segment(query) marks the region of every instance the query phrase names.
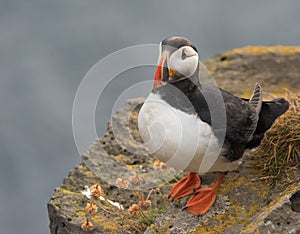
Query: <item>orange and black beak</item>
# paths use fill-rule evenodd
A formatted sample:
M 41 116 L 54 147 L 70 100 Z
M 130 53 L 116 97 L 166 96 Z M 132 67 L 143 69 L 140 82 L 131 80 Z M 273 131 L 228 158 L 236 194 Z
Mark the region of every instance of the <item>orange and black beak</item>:
M 169 81 L 170 76 L 174 75 L 174 73 L 177 73 L 174 70 L 170 69 L 169 62 L 169 53 L 167 52 L 163 52 L 155 74 L 154 81 L 154 88 L 157 88 L 163 85 Z

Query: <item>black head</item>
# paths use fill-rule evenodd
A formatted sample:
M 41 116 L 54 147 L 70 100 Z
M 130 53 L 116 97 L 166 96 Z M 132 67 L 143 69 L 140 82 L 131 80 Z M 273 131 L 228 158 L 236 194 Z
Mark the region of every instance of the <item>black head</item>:
M 198 52 L 195 46 L 192 42 L 187 39 L 183 37 L 170 37 L 165 39 L 161 42 L 162 50 L 170 50 L 172 49 L 173 51 L 170 51 L 170 54 L 175 50 L 180 48 L 181 47 L 185 46 L 189 46 L 193 48 L 196 52 Z

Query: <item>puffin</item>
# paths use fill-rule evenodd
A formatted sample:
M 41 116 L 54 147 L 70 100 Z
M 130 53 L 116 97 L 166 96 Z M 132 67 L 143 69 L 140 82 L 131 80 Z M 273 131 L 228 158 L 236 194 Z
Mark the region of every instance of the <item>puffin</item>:
M 195 45 L 189 40 L 183 37 L 169 37 L 160 42 L 160 50 L 159 61 L 154 78 L 154 85 L 152 91 L 146 99 L 141 108 L 138 115 L 138 128 L 145 145 L 151 154 L 171 167 L 187 172 L 186 176 L 179 181 L 172 189 L 168 198 L 171 201 L 191 195 L 183 209 L 197 216 L 206 213 L 215 202 L 218 190 L 226 174 L 237 169 L 241 163 L 241 159 L 245 151 L 253 149 L 260 144 L 267 130 L 271 128 L 275 120 L 289 108 L 289 102 L 283 98 L 277 98 L 271 101 L 262 101 L 262 86 L 256 82 L 251 99 L 237 97 L 214 85 L 201 81 L 199 55 Z M 217 173 L 217 180 L 211 188 L 202 188 L 200 175 L 213 172 Z

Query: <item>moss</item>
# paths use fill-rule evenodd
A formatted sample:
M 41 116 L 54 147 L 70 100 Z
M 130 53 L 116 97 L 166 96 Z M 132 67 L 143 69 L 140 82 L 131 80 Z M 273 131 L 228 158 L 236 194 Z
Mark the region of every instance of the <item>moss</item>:
M 253 55 L 263 55 L 269 53 L 277 53 L 283 55 L 288 55 L 298 53 L 300 53 L 300 46 L 294 47 L 296 46 L 283 46 L 280 45 L 276 46 L 272 46 L 268 47 L 262 46 L 248 46 L 240 48 L 234 49 L 224 53 L 225 57 L 226 55 L 228 56 L 234 54 L 243 54 L 247 53 Z
M 76 216 L 81 217 L 85 217 L 86 216 L 86 212 L 82 211 L 78 211 L 77 213 L 76 211 Z
M 237 174 L 232 174 L 229 176 L 225 177 L 225 179 L 223 183 L 221 185 L 221 189 L 219 190 L 220 194 L 225 195 L 226 195 L 231 191 L 236 188 L 246 185 L 247 185 L 248 179 L 244 177 Z
M 89 178 L 90 177 L 94 176 L 94 173 L 88 170 L 88 171 L 85 172 L 85 176 L 86 174 Z
M 100 216 L 96 215 L 91 218 L 91 219 L 94 223 L 100 226 L 104 229 L 110 231 L 110 233 L 116 233 L 116 232 L 118 229 L 119 225 L 116 223 L 110 221 L 105 218 L 101 218 Z
M 54 205 L 54 207 L 58 212 L 61 208 L 61 207 L 57 205 Z
M 167 211 L 167 207 L 161 207 L 159 208 L 157 213 L 160 215 L 162 215 L 166 213 Z
M 77 193 L 74 192 L 66 189 L 62 189 L 63 194 L 73 195 Z
M 136 171 L 140 171 L 140 165 L 126 165 L 126 168 L 129 170 Z
M 209 220 L 203 223 L 201 226 L 197 227 L 196 231 L 191 233 L 223 233 L 224 230 L 232 227 L 234 228 L 238 225 L 243 226 L 241 227 L 245 226 L 250 223 L 251 219 L 252 216 L 257 213 L 257 211 L 261 208 L 258 204 L 254 204 L 248 211 L 245 211 L 242 204 L 236 203 L 231 199 L 230 201 L 232 206 L 231 207 L 231 211 L 229 212 L 235 215 L 229 215 L 228 212 L 227 212 L 223 214 L 219 214 L 215 216 Z M 212 223 L 217 223 L 217 225 L 213 225 Z

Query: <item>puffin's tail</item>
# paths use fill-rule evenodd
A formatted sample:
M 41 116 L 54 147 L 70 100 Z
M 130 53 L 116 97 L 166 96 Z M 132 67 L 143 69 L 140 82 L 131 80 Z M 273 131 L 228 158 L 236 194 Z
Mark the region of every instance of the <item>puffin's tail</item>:
M 258 83 L 256 83 L 252 96 L 249 100 L 250 105 L 252 105 L 255 109 L 258 116 L 261 110 L 262 102 L 262 89 L 260 84 Z
M 258 146 L 263 138 L 266 131 L 271 128 L 275 120 L 289 109 L 289 102 L 283 98 L 277 98 L 271 101 L 262 102 L 261 111 L 260 111 L 258 123 L 255 131 L 253 135 L 253 139 L 246 145 L 247 150 Z

